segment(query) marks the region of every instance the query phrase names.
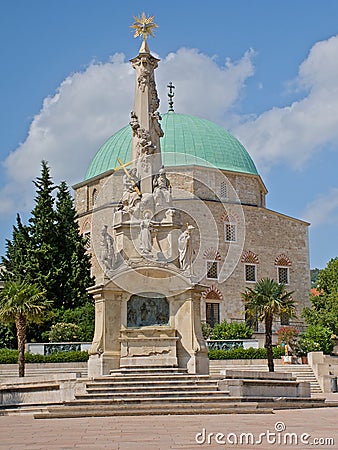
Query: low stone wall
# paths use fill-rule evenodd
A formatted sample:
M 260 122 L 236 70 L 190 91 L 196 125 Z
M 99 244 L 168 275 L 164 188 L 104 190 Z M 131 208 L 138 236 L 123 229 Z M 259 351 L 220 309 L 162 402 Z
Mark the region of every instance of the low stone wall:
M 221 391 L 228 391 L 231 397 L 251 397 L 276 398 L 280 397 L 285 398 L 311 398 L 310 383 L 306 382 L 299 382 L 293 377 L 291 373 L 261 372 L 255 371 L 225 370 L 220 372 L 225 378 L 218 381 L 218 389 Z
M 328 393 L 333 392 L 333 383 L 334 385 L 338 376 L 338 356 L 332 356 L 324 355 L 323 352 L 310 352 L 308 355 L 308 361 L 319 383 L 321 388 L 324 393 Z

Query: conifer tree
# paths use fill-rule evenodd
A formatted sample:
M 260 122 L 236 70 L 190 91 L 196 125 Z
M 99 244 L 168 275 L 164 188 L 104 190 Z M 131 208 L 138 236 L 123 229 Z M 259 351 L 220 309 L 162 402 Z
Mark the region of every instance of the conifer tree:
M 12 240 L 6 240 L 6 252 L 2 260 L 4 266 L 4 270 L 0 277 L 6 280 L 13 278 L 18 279 L 31 279 L 31 274 L 29 269 L 30 265 L 30 254 L 32 250 L 32 242 L 29 231 L 30 231 L 28 225 L 23 225 L 19 214 L 17 214 L 16 225 L 13 225 Z
M 29 269 L 35 280 L 42 288 L 46 290 L 46 295 L 49 300 L 56 301 L 56 294 L 55 290 L 58 268 L 56 264 L 56 256 L 58 252 L 55 224 L 54 199 L 52 194 L 55 188 L 51 180 L 50 171 L 46 161 L 42 161 L 41 177 L 38 177 L 34 182 L 36 189 L 35 206 L 31 213 L 32 215 L 29 220 L 30 226 L 30 232 L 33 248 L 30 255 L 30 265 Z
M 67 308 L 72 308 L 84 305 L 89 299 L 86 289 L 94 282 L 90 275 L 90 257 L 86 252 L 85 246 L 86 242 L 80 233 L 77 218 L 76 211 L 67 184 L 63 181 L 58 188 L 56 203 L 55 220 L 55 229 L 57 236 L 58 249 L 57 264 L 58 269 L 56 290 L 55 294 L 57 299 L 55 306 Z

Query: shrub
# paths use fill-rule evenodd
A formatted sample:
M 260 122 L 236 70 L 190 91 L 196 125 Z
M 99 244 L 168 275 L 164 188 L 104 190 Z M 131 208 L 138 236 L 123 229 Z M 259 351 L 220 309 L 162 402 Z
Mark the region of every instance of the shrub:
M 277 332 L 278 336 L 278 344 L 283 344 L 283 343 L 289 346 L 294 347 L 298 336 L 300 331 L 296 328 L 292 326 L 285 326 L 280 328 Z
M 50 355 L 42 355 L 29 353 L 25 353 L 25 361 L 28 363 L 51 363 L 74 362 L 84 362 L 88 361 L 88 353 L 85 351 L 72 351 L 68 352 L 57 352 Z M 0 349 L 0 364 L 16 364 L 18 360 L 18 351 L 9 349 Z
M 212 330 L 211 339 L 219 340 L 240 339 L 249 339 L 252 337 L 253 331 L 249 325 L 244 322 L 235 322 L 227 323 L 225 319 L 222 323 L 216 324 Z
M 202 334 L 204 338 L 204 339 L 208 339 L 210 337 L 212 330 L 211 326 L 207 323 L 202 322 L 201 326 L 202 328 Z
M 299 356 L 306 356 L 307 353 L 313 351 L 323 351 L 324 354 L 328 354 L 332 353 L 334 345 L 332 338 L 332 331 L 330 328 L 319 325 L 310 325 L 304 333 L 303 333 L 296 346 L 296 354 Z
M 80 335 L 81 331 L 79 326 L 75 324 L 71 323 L 66 323 L 60 322 L 52 326 L 48 334 L 49 342 L 65 342 L 80 341 Z
M 210 360 L 236 359 L 266 359 L 267 357 L 266 348 L 250 348 L 246 349 L 240 348 L 235 349 L 227 350 L 209 350 L 208 355 Z M 279 347 L 274 347 L 273 350 L 274 358 L 277 359 L 281 357 L 283 353 L 283 349 Z

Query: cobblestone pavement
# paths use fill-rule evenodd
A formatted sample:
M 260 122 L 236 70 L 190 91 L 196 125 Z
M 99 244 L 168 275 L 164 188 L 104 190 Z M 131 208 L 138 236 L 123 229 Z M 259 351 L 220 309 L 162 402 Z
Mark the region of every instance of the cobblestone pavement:
M 0 416 L 0 449 L 27 449 L 34 450 L 67 449 L 154 450 L 180 449 L 188 450 L 201 448 L 212 449 L 228 449 L 233 448 L 242 449 L 311 449 L 315 448 L 326 449 L 338 449 L 338 407 L 325 408 L 276 411 L 272 414 L 249 414 L 153 416 L 146 416 L 58 419 L 35 420 L 32 415 Z

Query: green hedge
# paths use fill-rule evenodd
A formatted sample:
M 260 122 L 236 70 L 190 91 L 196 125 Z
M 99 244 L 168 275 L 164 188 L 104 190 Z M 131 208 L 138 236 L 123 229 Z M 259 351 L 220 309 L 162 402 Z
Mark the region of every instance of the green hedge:
M 42 355 L 29 353 L 25 353 L 25 359 L 26 363 L 51 363 L 74 362 L 84 362 L 88 361 L 88 353 L 85 351 L 72 351 L 68 352 L 57 352 L 47 356 Z M 18 350 L 0 349 L 0 364 L 13 364 L 17 363 L 18 359 Z
M 210 360 L 236 359 L 266 359 L 267 357 L 265 348 L 250 348 L 246 349 L 240 348 L 228 350 L 209 350 L 208 355 Z M 273 350 L 274 358 L 277 359 L 284 355 L 284 349 L 278 347 L 274 347 Z

